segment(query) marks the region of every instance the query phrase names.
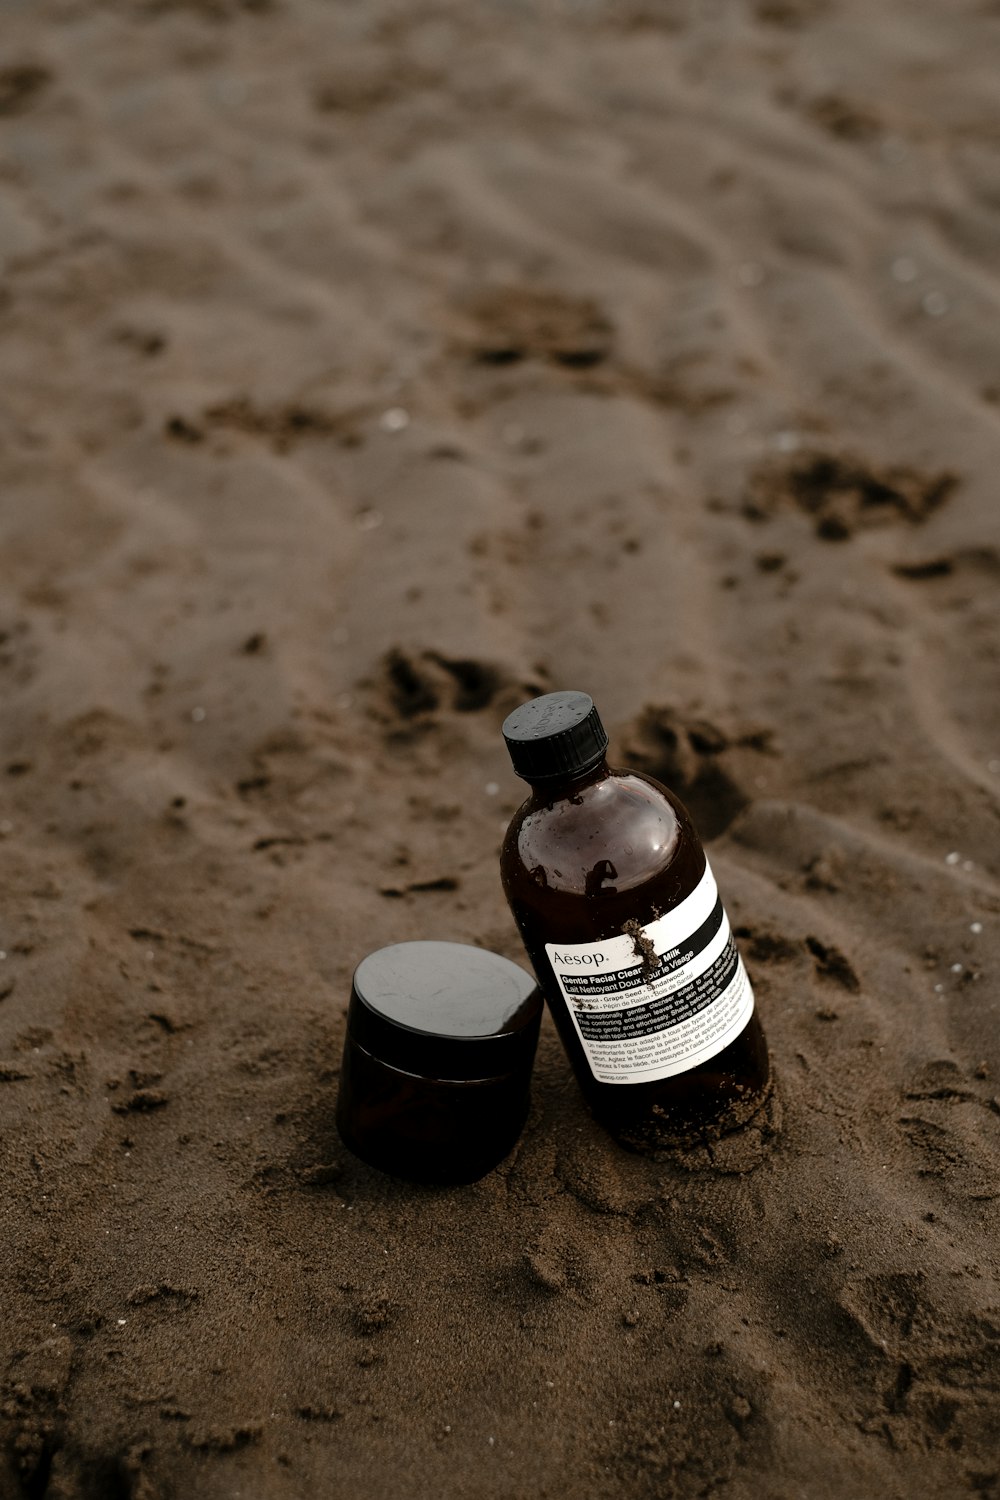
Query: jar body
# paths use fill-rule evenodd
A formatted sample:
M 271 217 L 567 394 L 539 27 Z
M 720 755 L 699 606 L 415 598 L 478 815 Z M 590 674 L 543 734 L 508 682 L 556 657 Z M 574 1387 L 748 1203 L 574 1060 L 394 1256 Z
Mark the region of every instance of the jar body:
M 638 964 L 645 930 L 670 913 L 706 883 L 706 856 L 685 808 L 652 778 L 603 766 L 580 780 L 546 790 L 539 785 L 513 819 L 502 847 L 501 870 L 507 900 L 582 1090 L 596 1118 L 625 1146 L 641 1151 L 704 1140 L 740 1126 L 758 1110 L 770 1087 L 768 1052 L 755 1008 L 741 1029 L 720 1051 L 680 1072 L 643 1081 L 607 1082 L 597 1077 L 551 960 L 553 947 L 604 944 L 632 935 Z M 589 961 L 585 950 L 577 948 L 581 963 Z
M 337 1128 L 347 1148 L 367 1163 L 397 1177 L 428 1184 L 457 1185 L 476 1181 L 498 1165 L 511 1151 L 526 1121 L 530 1100 L 530 1082 L 524 1068 L 493 1078 L 453 1081 L 410 1074 L 374 1056 L 347 1032 L 337 1107 Z

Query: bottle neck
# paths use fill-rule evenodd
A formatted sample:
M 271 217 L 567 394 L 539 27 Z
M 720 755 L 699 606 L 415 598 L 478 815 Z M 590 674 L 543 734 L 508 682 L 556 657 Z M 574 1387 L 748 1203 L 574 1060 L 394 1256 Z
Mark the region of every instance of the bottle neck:
M 528 781 L 533 801 L 545 805 L 550 805 L 556 801 L 575 798 L 586 788 L 608 778 L 611 774 L 611 769 L 603 756 L 600 761 L 583 772 L 556 776 Z

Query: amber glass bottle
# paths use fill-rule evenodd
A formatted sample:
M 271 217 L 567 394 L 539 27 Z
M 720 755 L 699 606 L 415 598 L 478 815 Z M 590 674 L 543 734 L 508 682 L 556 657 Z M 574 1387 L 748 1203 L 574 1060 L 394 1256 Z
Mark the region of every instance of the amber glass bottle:
M 502 848 L 501 869 L 505 893 L 570 1060 L 595 1117 L 624 1145 L 637 1150 L 694 1143 L 740 1127 L 759 1109 L 770 1087 L 768 1054 L 752 993 L 699 838 L 683 805 L 649 776 L 609 767 L 605 758 L 608 740 L 592 700 L 584 693 L 564 691 L 533 699 L 509 715 L 502 728 L 515 771 L 531 785 L 531 795 L 512 820 Z

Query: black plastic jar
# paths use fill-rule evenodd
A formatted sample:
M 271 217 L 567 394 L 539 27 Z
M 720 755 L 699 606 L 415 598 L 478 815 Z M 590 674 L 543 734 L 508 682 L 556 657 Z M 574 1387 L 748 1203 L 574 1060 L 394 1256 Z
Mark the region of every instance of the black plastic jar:
M 337 1109 L 337 1128 L 349 1149 L 366 1162 L 396 1176 L 427 1183 L 458 1184 L 475 1181 L 497 1166 L 513 1147 L 525 1123 L 529 1106 L 530 1078 L 541 1018 L 542 997 L 534 979 L 516 964 L 488 950 L 448 942 L 422 941 L 397 944 L 372 952 L 357 968 L 352 987 Z

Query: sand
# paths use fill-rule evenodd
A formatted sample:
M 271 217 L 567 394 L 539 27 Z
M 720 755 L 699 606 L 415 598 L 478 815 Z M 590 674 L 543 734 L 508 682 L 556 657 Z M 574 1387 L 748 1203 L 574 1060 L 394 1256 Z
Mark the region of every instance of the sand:
M 2 1220 L 0 1490 L 5 1500 L 453 1496 L 455 1500 L 994 1496 L 1000 1487 L 997 1252 L 1000 695 L 997 691 L 1000 531 L 997 510 L 1000 10 L 985 0 L 579 0 L 565 4 L 261 0 L 3 0 L 0 4 L 0 636 Z M 546 1019 L 528 1128 L 511 1159 L 478 1185 L 425 1191 L 378 1176 L 342 1148 L 332 1124 L 350 973 L 368 949 L 433 936 L 520 953 L 497 879 L 500 832 L 521 797 L 497 731 L 507 709 L 549 686 L 590 690 L 612 731 L 615 757 L 666 777 L 696 815 L 751 972 L 775 1062 L 778 1103 L 760 1127 L 672 1160 L 625 1155 L 590 1120 Z

